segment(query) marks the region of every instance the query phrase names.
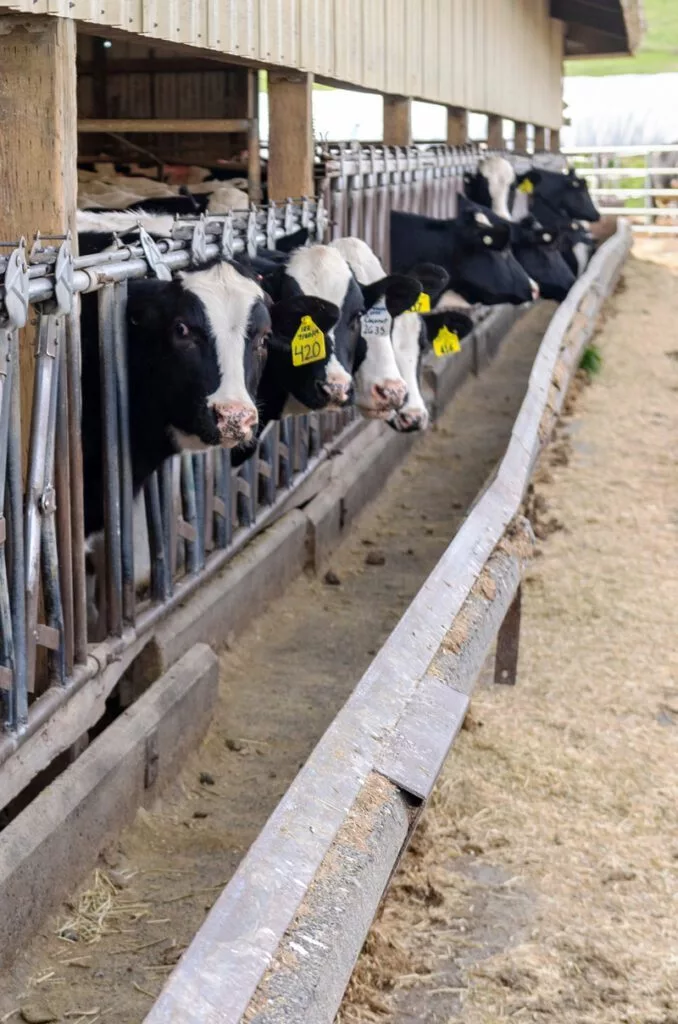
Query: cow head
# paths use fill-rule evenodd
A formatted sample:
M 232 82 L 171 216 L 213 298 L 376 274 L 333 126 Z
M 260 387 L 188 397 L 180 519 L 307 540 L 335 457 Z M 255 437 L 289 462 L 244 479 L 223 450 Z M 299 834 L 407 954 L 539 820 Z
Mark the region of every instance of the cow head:
M 600 215 L 591 198 L 586 181 L 572 169 L 565 173 L 534 168 L 518 177 L 518 189 L 528 192 L 532 203 L 538 202 L 535 211 L 541 220 L 540 204 L 544 204 L 549 209 L 569 218 L 594 222 L 600 220 Z
M 511 191 L 515 189 L 515 171 L 507 159 L 494 155 L 480 162 L 478 169 L 475 173 L 468 173 L 464 175 L 464 191 L 466 196 L 475 203 L 490 208 L 498 215 L 506 219 L 510 219 L 509 198 Z
M 563 300 L 574 282 L 574 277 L 560 250 L 560 237 L 558 231 L 545 229 L 534 217 L 529 216 L 512 226 L 512 246 L 514 254 L 525 271 L 538 285 L 540 294 L 543 298 L 558 301 Z
M 469 302 L 490 305 L 502 303 L 520 304 L 531 300 L 533 296 L 530 280 L 511 252 L 511 223 L 460 195 L 457 219 L 450 224 L 457 252 L 449 285 Z
M 232 447 L 252 438 L 258 419 L 254 397 L 266 358 L 265 341 L 271 327 L 270 316 L 260 287 L 227 261 L 217 261 L 184 273 L 171 282 L 153 280 L 136 283 L 130 290 L 128 313 L 130 359 L 153 368 L 152 392 L 144 398 L 156 411 L 155 419 L 161 421 L 176 450 L 187 449 L 198 450 L 212 446 Z
M 331 400 L 332 391 L 328 384 L 328 368 L 335 358 L 333 332 L 339 319 L 340 311 L 334 304 L 312 296 L 297 295 L 274 304 L 271 310 L 272 332 L 267 344 L 268 356 L 266 375 L 277 385 L 283 383 L 288 394 L 306 409 L 317 410 L 325 408 Z

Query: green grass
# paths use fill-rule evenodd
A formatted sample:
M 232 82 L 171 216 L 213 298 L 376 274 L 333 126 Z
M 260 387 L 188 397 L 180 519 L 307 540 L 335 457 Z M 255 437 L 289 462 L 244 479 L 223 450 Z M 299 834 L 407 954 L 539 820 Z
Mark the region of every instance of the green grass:
M 653 74 L 678 71 L 678 0 L 644 0 L 645 16 L 647 30 L 635 57 L 618 57 L 587 60 L 567 60 L 565 66 L 567 76 L 600 76 L 624 74 Z
M 585 349 L 580 362 L 580 368 L 583 370 L 591 377 L 598 375 L 602 369 L 602 355 L 599 348 L 595 344 L 591 344 Z

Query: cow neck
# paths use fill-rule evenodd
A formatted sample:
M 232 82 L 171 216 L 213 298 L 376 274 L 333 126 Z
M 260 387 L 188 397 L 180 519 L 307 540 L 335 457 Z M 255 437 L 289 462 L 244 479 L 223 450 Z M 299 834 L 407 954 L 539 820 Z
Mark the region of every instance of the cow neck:
M 530 208 L 530 212 L 535 218 L 545 229 L 555 231 L 561 230 L 569 228 L 573 218 L 565 211 L 549 202 L 542 196 L 534 194 Z

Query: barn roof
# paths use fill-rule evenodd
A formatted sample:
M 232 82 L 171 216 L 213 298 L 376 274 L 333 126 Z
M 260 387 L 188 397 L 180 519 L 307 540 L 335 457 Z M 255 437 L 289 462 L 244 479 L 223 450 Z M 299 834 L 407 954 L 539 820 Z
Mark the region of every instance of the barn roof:
M 642 0 L 550 0 L 550 15 L 566 23 L 565 57 L 611 55 L 627 55 L 633 53 L 639 44 L 644 25 Z

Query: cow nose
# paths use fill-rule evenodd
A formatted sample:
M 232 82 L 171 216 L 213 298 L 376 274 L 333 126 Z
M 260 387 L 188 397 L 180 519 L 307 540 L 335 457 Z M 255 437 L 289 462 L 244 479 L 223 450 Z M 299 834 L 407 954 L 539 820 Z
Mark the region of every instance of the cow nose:
M 234 401 L 236 402 L 216 403 L 213 407 L 217 425 L 221 438 L 221 444 L 226 447 L 232 447 L 241 442 L 250 440 L 254 429 L 258 422 L 258 415 L 256 407 L 252 404 Z
M 425 430 L 428 424 L 428 414 L 426 410 L 413 409 L 409 410 L 401 410 L 398 414 L 399 429 L 405 432 L 412 432 Z
M 408 398 L 407 387 L 404 381 L 395 379 L 391 381 L 387 379 L 381 383 L 372 386 L 371 390 L 373 398 L 377 401 L 378 405 L 384 409 L 390 409 L 397 410 L 401 408 Z
M 346 379 L 348 380 L 328 379 L 317 384 L 318 390 L 325 396 L 332 405 L 344 406 L 350 401 L 351 387 L 351 378 Z

